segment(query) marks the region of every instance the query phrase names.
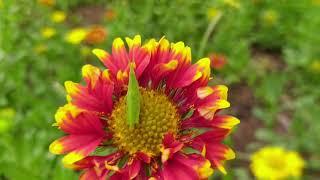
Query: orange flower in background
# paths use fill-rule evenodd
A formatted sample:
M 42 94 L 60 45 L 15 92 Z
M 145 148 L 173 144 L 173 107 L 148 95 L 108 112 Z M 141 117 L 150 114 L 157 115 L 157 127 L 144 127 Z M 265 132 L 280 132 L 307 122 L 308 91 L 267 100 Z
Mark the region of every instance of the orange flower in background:
M 227 62 L 226 58 L 225 57 L 225 56 L 218 54 L 214 53 L 210 55 L 209 56 L 211 63 L 211 67 L 214 69 L 222 69 L 225 65 Z
M 140 38 L 139 34 L 133 38 L 126 38 L 127 47 L 121 38 L 116 38 L 113 42 L 111 54 L 101 49 L 94 49 L 93 52 L 105 66 L 107 69 L 101 69 L 92 65 L 84 65 L 82 69 L 83 83 L 65 82 L 68 102 L 55 113 L 56 126 L 67 135 L 54 141 L 49 148 L 50 152 L 57 154 L 66 154 L 62 161 L 65 166 L 78 170 L 83 170 L 80 179 L 85 180 L 105 179 L 118 180 L 142 179 L 175 180 L 188 180 L 207 179 L 216 168 L 225 174 L 224 161 L 235 158 L 235 152 L 222 142 L 230 133 L 232 129 L 240 121 L 235 117 L 218 113 L 222 109 L 228 108 L 230 104 L 227 100 L 227 87 L 223 85 L 208 86 L 210 75 L 210 58 L 203 58 L 192 64 L 191 49 L 182 42 L 171 43 L 163 37 L 159 41 L 152 39 L 143 45 Z
M 99 44 L 105 41 L 107 34 L 107 32 L 105 28 L 101 26 L 95 26 L 91 28 L 86 35 L 85 40 L 86 43 L 91 44 Z
M 56 2 L 55 0 L 38 0 L 38 3 L 43 5 L 50 6 L 54 6 Z
M 116 15 L 115 11 L 111 9 L 107 9 L 109 10 L 106 10 L 105 15 L 106 20 L 111 21 L 115 19 Z

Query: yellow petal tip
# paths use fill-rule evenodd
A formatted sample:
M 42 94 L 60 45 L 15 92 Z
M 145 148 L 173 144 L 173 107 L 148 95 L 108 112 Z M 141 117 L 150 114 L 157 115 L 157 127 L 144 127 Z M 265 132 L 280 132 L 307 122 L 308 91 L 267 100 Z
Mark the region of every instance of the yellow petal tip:
M 116 38 L 113 42 L 113 47 L 116 49 L 122 48 L 124 45 L 124 43 L 122 39 L 118 37 L 119 38 Z
M 107 54 L 107 52 L 101 49 L 93 49 L 92 52 L 94 54 L 100 59 L 103 59 Z
M 63 150 L 63 145 L 57 140 L 53 142 L 52 142 L 49 147 L 49 152 L 51 152 L 53 154 L 62 154 Z
M 77 152 L 71 152 L 69 153 L 65 156 L 64 157 L 62 160 L 62 164 L 63 163 L 65 167 L 71 167 L 69 166 L 76 162 L 84 158 L 85 157 L 81 154 Z

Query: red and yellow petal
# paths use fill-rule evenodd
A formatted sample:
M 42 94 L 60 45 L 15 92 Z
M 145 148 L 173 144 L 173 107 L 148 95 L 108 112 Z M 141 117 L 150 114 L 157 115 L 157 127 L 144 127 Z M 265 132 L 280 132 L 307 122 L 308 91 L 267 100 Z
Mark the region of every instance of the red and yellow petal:
M 74 151 L 67 154 L 67 155 L 63 157 L 62 162 L 65 166 L 65 167 L 70 168 L 68 167 L 72 166 L 72 164 L 82 159 L 88 155 L 89 154 L 79 151 Z
M 229 134 L 230 130 L 224 129 L 216 129 L 209 131 L 198 136 L 193 139 L 191 145 L 195 150 L 196 148 L 199 152 L 203 152 L 203 154 L 211 163 L 213 167 L 218 168 L 221 172 L 226 173 L 226 172 L 222 164 L 225 160 L 235 159 L 235 153 L 228 146 L 221 144 L 221 141 Z M 205 151 L 203 151 L 203 150 L 205 146 Z
M 113 59 L 111 55 L 107 52 L 101 49 L 94 49 L 93 48 L 92 53 L 95 54 L 98 58 L 105 66 L 106 67 L 114 74 L 116 74 L 116 73 L 119 69 L 119 67 L 115 64 Z
M 124 43 L 122 39 L 121 38 L 117 38 L 113 41 L 112 48 L 113 48 L 117 51 L 123 50 L 121 49 L 124 48 Z
M 164 38 L 161 38 L 159 41 L 159 48 L 160 52 L 164 53 L 162 52 L 168 52 L 170 48 L 170 44 L 168 40 Z
M 158 85 L 159 81 L 160 81 L 171 72 L 175 70 L 177 68 L 178 62 L 177 60 L 170 60 L 169 62 L 165 63 L 160 63 L 155 66 L 152 71 L 151 75 L 153 78 L 153 83 L 156 87 Z
M 191 62 L 191 48 L 187 46 L 182 42 L 180 41 L 181 42 L 173 43 L 171 45 L 171 50 L 173 54 L 173 58 L 179 60 L 179 64 L 183 65 L 190 64 Z
M 199 175 L 200 179 L 206 179 L 212 175 L 214 171 L 211 166 L 211 164 L 209 160 L 205 160 L 205 161 L 202 166 L 201 165 L 198 169 L 197 167 L 197 171 Z
M 203 58 L 199 60 L 198 60 L 195 65 L 196 65 L 199 72 L 202 72 L 201 81 L 204 81 L 200 83 L 201 86 L 206 85 L 208 83 L 210 76 L 211 69 L 210 68 L 210 59 L 208 58 Z
M 151 162 L 151 156 L 145 153 L 141 152 L 137 152 L 136 155 L 137 158 L 144 162 L 148 164 Z
M 100 180 L 100 177 L 98 176 L 96 170 L 93 168 L 91 168 L 86 170 L 80 175 L 79 180 Z M 102 180 L 102 177 L 101 179 Z
M 103 69 L 102 75 L 102 79 L 104 82 L 105 83 L 112 83 L 109 69 L 105 69 L 104 71 Z
M 58 140 L 57 140 L 53 142 L 52 142 L 49 147 L 49 151 L 54 154 L 62 154 L 66 151 L 63 149 L 65 149 L 62 143 Z
M 240 120 L 232 116 L 226 115 L 216 115 L 211 119 L 210 120 L 206 119 L 198 114 L 196 114 L 194 115 L 188 119 L 184 120 L 181 124 L 181 128 L 183 129 L 196 128 L 214 128 L 231 129 L 236 125 L 240 123 Z
M 57 140 L 50 144 L 49 149 L 51 153 L 56 154 L 64 154 L 79 148 L 85 147 L 87 145 L 95 141 L 99 141 L 98 143 L 102 140 L 103 136 L 103 135 L 100 136 L 92 134 L 92 135 L 81 134 L 79 135 L 75 134 L 77 135 L 68 135 L 61 138 Z
M 169 72 L 176 69 L 178 64 L 178 61 L 176 60 L 170 60 L 169 62 L 165 63 L 161 63 L 156 66 L 155 67 L 154 71 L 159 71 L 161 75 L 162 74 L 166 72 Z
M 117 152 L 109 154 L 105 156 L 89 156 L 85 158 L 80 160 L 73 164 L 74 169 L 78 170 L 81 169 L 87 169 L 95 167 L 104 168 L 108 169 L 106 170 L 116 169 L 120 169 L 116 167 L 116 165 L 119 159 L 123 157 L 123 153 L 118 151 Z
M 215 97 L 220 97 L 222 99 L 227 100 L 227 96 L 228 88 L 226 86 L 222 85 L 218 85 L 211 87 L 209 86 L 201 87 L 197 89 L 197 95 L 199 99 L 204 99 L 213 94 L 215 94 Z
M 141 47 L 141 37 L 138 35 L 133 38 L 134 39 L 126 38 L 129 48 L 129 58 L 131 62 L 129 63 L 134 63 L 135 65 L 135 72 L 137 79 L 139 79 L 141 75 L 149 64 L 151 56 L 151 52 L 150 51 L 146 49 Z M 127 68 L 126 71 L 128 71 Z
M 197 97 L 201 99 L 203 99 L 212 94 L 214 91 L 211 87 L 207 86 L 203 87 L 201 87 L 197 89 Z
M 146 50 L 152 54 L 154 54 L 158 43 L 157 43 L 155 39 L 150 39 L 147 43 L 142 46 L 142 48 L 146 49 Z
M 215 85 L 217 86 L 213 86 L 212 88 L 214 92 L 214 93 L 218 94 L 218 97 L 219 95 L 222 99 L 227 100 L 227 96 L 228 88 L 226 86 L 222 85 Z
M 114 83 L 111 81 L 109 71 L 107 70 L 102 71 L 98 68 L 91 65 L 85 65 L 82 69 L 82 73 L 85 80 L 86 80 L 87 84 L 83 86 L 77 83 L 74 83 L 70 81 L 65 82 L 66 90 L 68 94 L 67 98 L 69 99 L 69 102 L 80 109 L 97 112 L 98 113 L 105 113 L 105 114 L 109 113 L 112 109 L 113 102 L 112 99 L 114 88 Z
M 115 171 L 119 171 L 119 168 L 115 165 L 118 161 L 123 155 L 122 153 L 118 152 L 103 156 L 90 156 L 83 159 L 74 163 L 73 166 L 78 170 L 82 169 L 86 170 L 80 175 L 80 179 L 83 180 L 90 180 L 92 179 L 97 180 L 95 179 L 101 180 L 105 180 L 109 174 L 111 172 Z
M 128 37 L 125 38 L 126 41 L 128 45 L 129 49 L 132 49 L 132 47 L 137 46 L 141 46 L 141 37 L 140 35 L 136 35 L 136 37 L 135 35 L 133 39 L 132 39 Z
M 82 75 L 86 82 L 91 85 L 91 89 L 93 86 L 94 88 L 96 84 L 99 79 L 101 74 L 101 70 L 98 68 L 89 64 L 82 66 Z
M 127 165 L 129 169 L 128 168 L 129 178 L 131 179 L 135 178 L 139 173 L 141 168 L 142 168 L 142 164 L 140 160 L 136 159 L 132 160 L 134 161 L 128 163 Z
M 161 149 L 161 159 L 162 163 L 166 162 L 168 159 L 172 157 L 172 156 L 183 148 L 183 143 L 180 142 L 176 140 L 172 133 L 169 133 L 165 135 L 163 139 L 163 145 Z
M 67 94 L 67 95 L 71 96 L 75 95 L 79 93 L 81 89 L 80 86 L 80 84 L 72 82 L 73 81 L 67 81 L 64 83 Z
M 142 162 L 138 159 L 129 159 L 129 160 L 125 165 L 120 171 L 116 171 L 110 178 L 110 180 L 125 179 L 134 179 L 138 176 L 141 171 L 144 171 L 144 168 L 142 166 Z
M 104 130 L 102 123 L 100 119 L 97 115 L 85 112 L 82 112 L 75 117 L 68 111 L 65 116 L 59 120 L 59 125 L 60 129 L 69 134 L 69 135 L 63 137 L 59 139 L 54 141 L 49 147 L 49 152 L 56 154 L 62 154 L 69 153 L 64 157 L 63 161 L 67 166 L 83 158 L 93 151 L 94 151 L 96 147 L 100 144 L 103 139 L 107 138 L 107 135 Z
M 123 83 L 128 79 L 128 72 L 126 71 L 119 70 L 116 75 L 117 80 Z
M 66 118 L 62 119 L 61 123 L 59 127 L 65 132 L 71 134 L 86 134 L 103 135 L 106 133 L 103 129 L 103 125 L 101 120 L 99 116 L 93 113 L 86 112 L 82 112 L 76 117 L 72 117 L 69 113 Z
M 98 59 L 102 61 L 104 63 L 105 60 L 110 57 L 109 53 L 101 49 L 93 49 L 92 52 L 94 54 L 98 57 Z
M 217 128 L 208 131 L 193 138 L 191 144 L 192 147 L 200 151 L 201 153 L 203 150 L 204 146 L 206 146 L 206 152 L 208 152 L 208 149 L 207 144 L 211 144 L 212 143 L 217 144 L 221 143 L 224 138 L 230 133 L 230 129 L 217 129 Z
M 173 157 L 163 164 L 163 166 L 159 173 L 160 178 L 171 180 L 182 179 L 187 180 L 200 179 L 199 168 L 204 162 L 204 159 L 199 156 L 200 155 L 193 154 L 189 155 L 183 154 L 180 152 L 176 154 Z
M 230 107 L 230 103 L 228 101 L 221 99 L 215 100 L 217 101 L 212 102 L 208 105 L 198 107 L 197 110 L 201 116 L 202 116 L 207 119 L 212 119 L 214 116 L 217 110 L 218 110 Z
M 209 144 L 206 146 L 208 150 L 205 157 L 209 159 L 213 167 L 215 167 L 221 171 L 222 173 L 226 174 L 226 171 L 224 167 L 223 166 L 223 162 L 226 160 L 230 160 L 235 158 L 235 154 L 233 151 L 233 150 L 226 146 L 221 144 Z
M 178 66 L 177 70 L 168 78 L 167 86 L 171 88 L 180 88 L 185 87 L 191 84 L 197 80 L 202 76 L 202 72 L 198 71 L 196 66 L 194 65 L 184 68 L 180 68 L 180 70 Z
M 121 38 L 117 38 L 113 41 L 112 48 L 112 52 L 113 62 L 119 69 L 120 70 L 125 70 L 127 67 L 129 63 L 129 57 L 126 48 L 125 48 L 123 40 Z
M 83 140 L 79 142 L 78 140 L 78 143 L 82 145 L 78 147 L 77 148 L 70 152 L 66 155 L 64 157 L 62 160 L 63 164 L 67 167 L 71 167 L 72 168 L 74 163 L 86 157 L 97 148 L 97 147 L 101 142 L 103 138 L 104 137 L 92 137 L 91 136 L 92 140 L 86 142 Z M 84 145 L 81 144 L 83 143 Z
M 214 126 L 219 128 L 230 129 L 234 127 L 234 126 L 240 123 L 240 120 L 237 118 L 233 116 L 225 115 L 216 115 L 212 120 L 213 127 Z
M 57 122 L 52 125 L 56 126 L 60 126 L 63 121 L 63 119 L 66 119 L 68 114 L 70 113 L 72 117 L 76 117 L 79 114 L 85 110 L 82 110 L 78 108 L 70 103 L 67 104 L 63 106 L 58 108 L 57 112 L 55 114 L 55 121 Z

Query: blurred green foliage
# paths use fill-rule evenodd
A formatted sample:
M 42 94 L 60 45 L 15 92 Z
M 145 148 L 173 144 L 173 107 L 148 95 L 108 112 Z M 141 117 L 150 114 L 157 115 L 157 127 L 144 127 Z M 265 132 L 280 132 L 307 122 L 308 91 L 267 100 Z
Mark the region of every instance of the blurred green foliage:
M 0 0 L 0 167 L 0 179 L 75 179 L 77 174 L 61 166 L 60 158 L 47 152 L 49 144 L 62 134 L 50 125 L 54 122 L 54 111 L 65 102 L 63 82 L 67 80 L 80 81 L 80 67 L 87 63 L 98 64 L 98 60 L 87 52 L 95 46 L 109 50 L 113 38 L 141 34 L 144 39 L 154 37 L 159 39 L 164 35 L 172 41 L 183 41 L 192 48 L 194 60 L 213 52 L 224 54 L 227 58 L 227 65 L 221 70 L 213 70 L 214 76 L 219 83 L 234 85 L 244 84 L 252 90 L 254 98 L 252 115 L 257 121 L 261 120 L 261 128 L 256 129 L 256 141 L 248 144 L 241 154 L 249 153 L 257 147 L 266 144 L 278 144 L 298 151 L 303 154 L 308 163 L 305 178 L 315 178 L 320 169 L 320 113 L 320 67 L 316 68 L 312 64 L 320 61 L 320 2 L 316 0 L 294 1 L 255 0 L 231 1 L 220 0 L 200 1 L 165 0 L 149 1 L 145 0 L 129 1 L 122 0 L 105 2 L 101 0 L 97 1 L 84 0 L 56 1 L 55 5 L 47 6 L 35 1 L 11 0 Z M 85 44 L 73 45 L 65 41 L 65 35 L 72 27 L 85 27 L 98 23 L 95 21 L 90 22 L 90 13 L 80 16 L 87 9 L 94 14 L 101 10 L 98 22 L 107 29 L 107 41 L 98 45 L 89 45 Z M 249 159 L 240 155 L 239 160 L 235 160 L 225 179 L 250 179 L 248 167 L 235 162 Z M 64 10 L 68 17 L 66 22 L 58 24 L 50 21 L 50 15 L 55 10 Z M 204 35 L 217 12 L 223 14 L 206 39 Z M 53 27 L 57 33 L 51 38 L 41 37 L 41 30 L 45 27 Z M 104 18 L 105 9 L 113 10 L 114 16 L 112 20 Z M 236 98 L 242 94 L 231 94 Z M 243 124 L 248 119 L 241 119 Z

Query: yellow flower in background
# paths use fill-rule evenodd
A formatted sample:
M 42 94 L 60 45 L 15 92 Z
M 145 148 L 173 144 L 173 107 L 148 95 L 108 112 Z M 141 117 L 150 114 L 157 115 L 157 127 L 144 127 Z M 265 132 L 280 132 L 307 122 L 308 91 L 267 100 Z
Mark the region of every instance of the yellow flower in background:
M 305 164 L 304 161 L 297 152 L 291 151 L 286 150 L 281 147 L 266 146 L 262 148 L 251 156 L 251 163 L 250 167 L 254 175 L 257 179 L 261 179 L 276 180 L 292 177 L 300 177 Z
M 43 5 L 50 6 L 54 6 L 56 2 L 54 1 L 56 0 L 38 0 L 38 3 Z
M 51 21 L 56 23 L 60 23 L 65 21 L 66 17 L 66 13 L 62 11 L 54 11 L 51 15 Z
M 69 32 L 67 34 L 65 38 L 66 41 L 72 44 L 77 44 L 81 43 L 82 40 L 84 40 L 88 32 L 87 31 L 85 28 L 75 28 L 73 29 Z
M 47 39 L 52 37 L 56 34 L 56 30 L 53 28 L 49 27 L 45 27 L 41 29 L 41 33 L 42 37 L 43 37 Z
M 13 123 L 13 119 L 16 113 L 14 109 L 10 108 L 2 108 L 4 109 L 0 109 L 0 134 L 6 132 L 12 127 Z
M 207 14 L 208 19 L 210 20 L 216 17 L 220 14 L 221 14 L 221 10 L 219 10 L 219 9 L 215 7 L 212 7 L 208 9 Z
M 310 66 L 310 68 L 313 72 L 318 73 L 320 73 L 320 60 L 316 60 L 312 62 Z
M 263 11 L 262 15 L 261 19 L 262 17 L 263 24 L 272 26 L 273 25 L 277 23 L 279 18 L 279 15 L 277 11 L 271 9 Z
M 240 7 L 241 6 L 239 1 L 237 0 L 223 0 L 223 3 L 228 6 L 236 9 L 239 9 Z

